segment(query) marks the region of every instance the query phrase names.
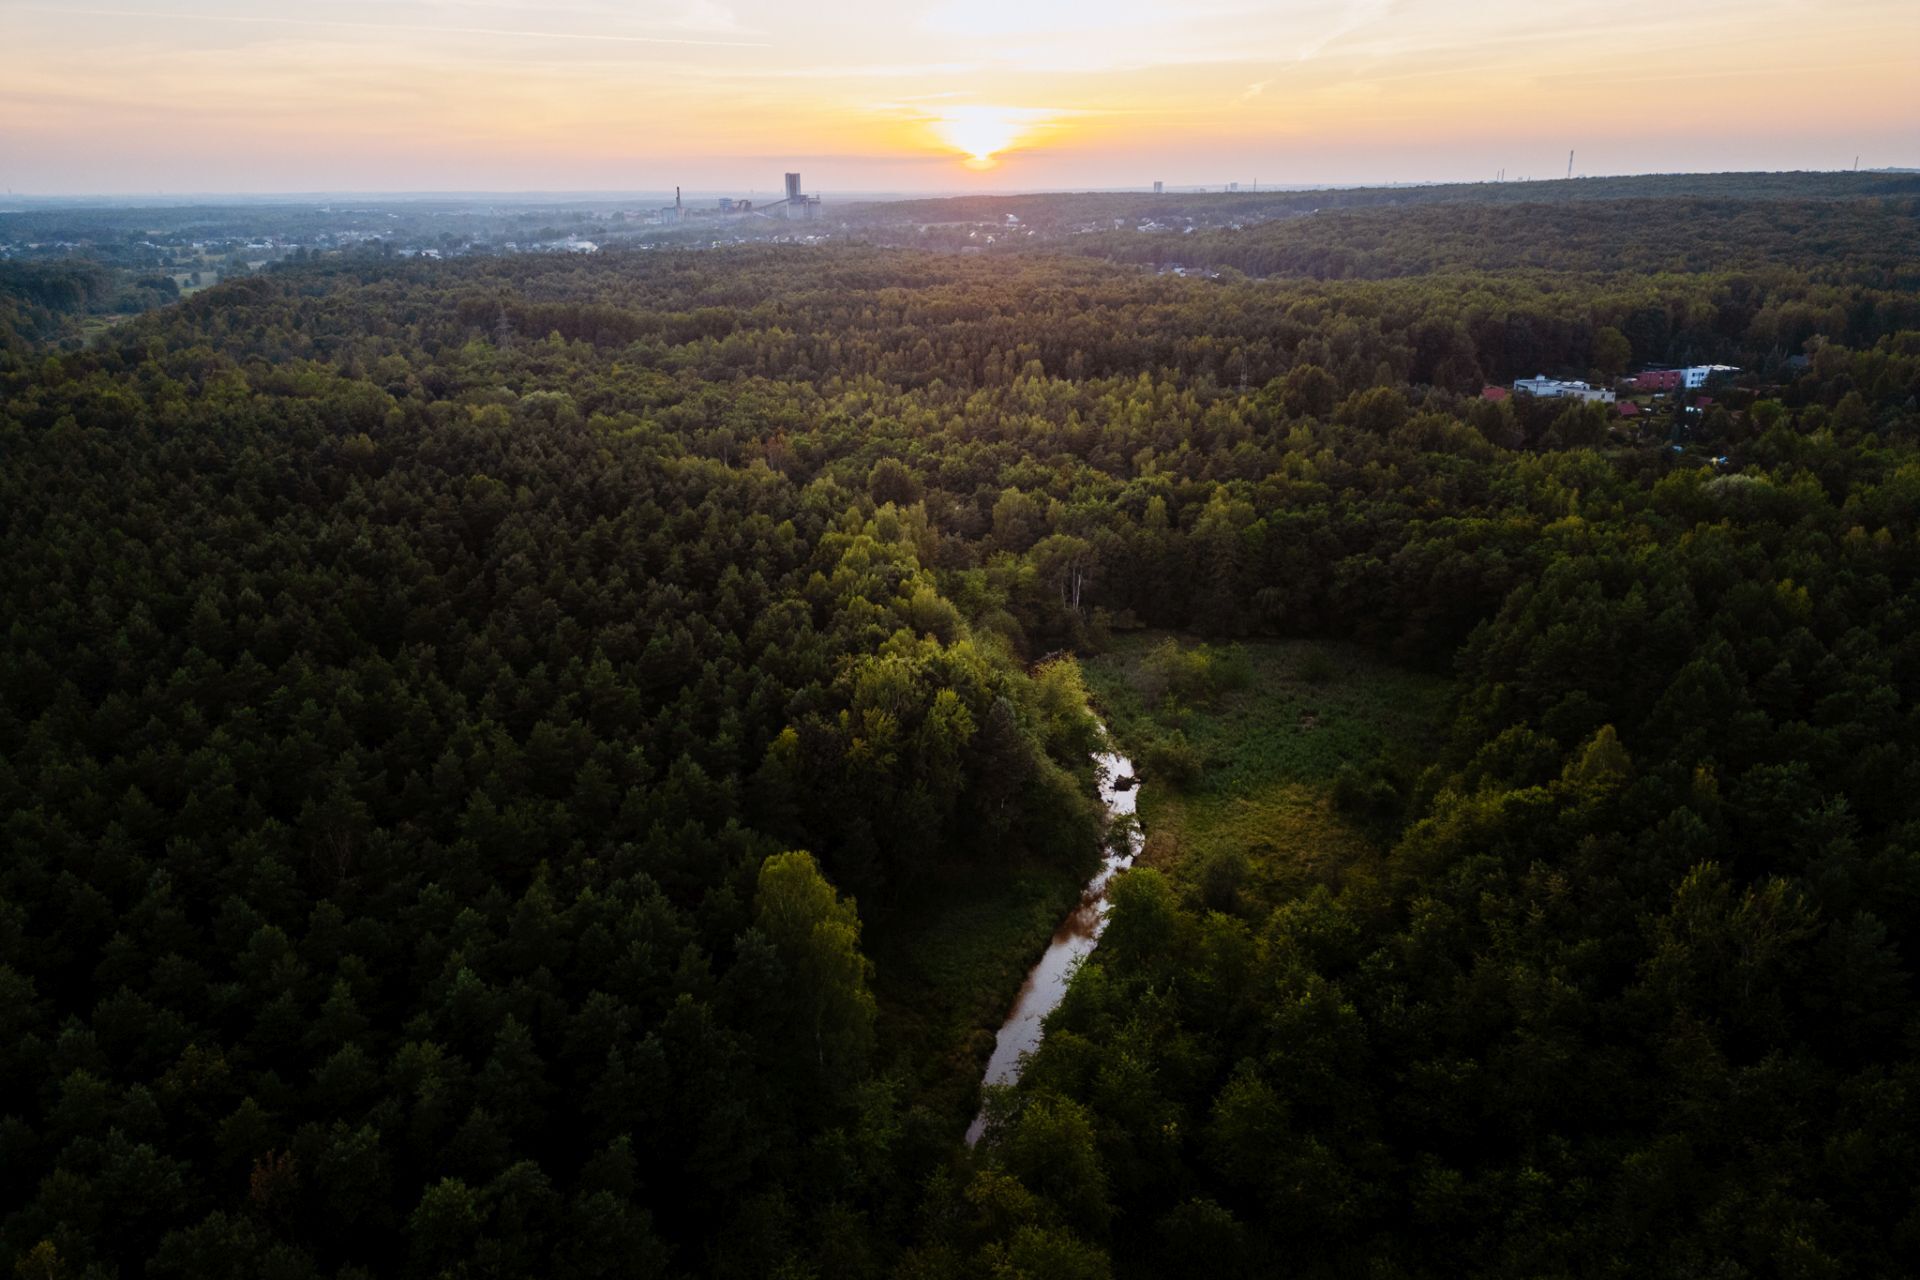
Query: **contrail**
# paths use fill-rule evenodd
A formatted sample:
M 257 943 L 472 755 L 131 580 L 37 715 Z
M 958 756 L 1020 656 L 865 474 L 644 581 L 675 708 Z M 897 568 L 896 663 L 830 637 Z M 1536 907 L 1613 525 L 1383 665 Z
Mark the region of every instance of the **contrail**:
M 276 25 L 312 28 L 439 34 L 466 34 L 539 39 L 683 46 L 746 48 L 769 48 L 767 42 L 741 41 L 602 33 L 578 33 L 462 26 L 363 22 L 250 15 L 227 15 L 162 12 L 145 10 L 56 8 L 49 6 L 25 6 L 31 11 L 72 16 L 94 16 L 262 25 Z

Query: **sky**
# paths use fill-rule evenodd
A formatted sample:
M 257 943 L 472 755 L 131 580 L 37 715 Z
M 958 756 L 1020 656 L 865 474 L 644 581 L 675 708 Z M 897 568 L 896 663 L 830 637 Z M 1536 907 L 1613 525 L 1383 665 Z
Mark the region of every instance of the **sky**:
M 818 192 L 1021 190 L 1243 184 L 1289 185 L 1536 178 L 1591 174 L 1920 165 L 1920 0 L 1276 0 L 1097 0 L 820 0 L 816 3 L 713 0 L 0 0 L 0 186 L 20 194 L 510 191 L 772 191 L 790 169 Z

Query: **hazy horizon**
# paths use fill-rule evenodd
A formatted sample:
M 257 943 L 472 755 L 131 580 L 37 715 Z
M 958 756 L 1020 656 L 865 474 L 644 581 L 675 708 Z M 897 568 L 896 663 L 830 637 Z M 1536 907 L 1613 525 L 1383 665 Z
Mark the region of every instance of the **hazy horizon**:
M 493 190 L 480 189 L 350 190 L 8 191 L 0 199 L 56 204 L 68 202 L 131 205 L 148 200 L 171 204 L 218 201 L 273 203 L 356 200 L 400 203 L 486 199 L 510 203 L 588 203 L 672 201 L 672 188 Z M 1064 194 L 1148 194 L 1151 185 L 955 187 L 849 189 L 823 192 L 808 182 L 809 191 L 835 203 L 979 196 L 1010 196 Z M 1461 177 L 1424 180 L 1379 179 L 1344 182 L 1296 182 L 1241 185 L 1237 192 L 1224 192 L 1222 184 L 1165 182 L 1165 194 L 1256 194 L 1271 193 L 1498 184 L 1490 178 Z M 1577 173 L 1578 179 L 1707 177 L 1728 173 L 1774 174 L 1849 172 L 1851 167 L 1822 170 L 1679 170 L 1655 172 Z M 770 185 L 742 186 L 682 187 L 680 196 L 689 202 L 717 197 L 778 194 Z M 1860 174 L 1920 172 L 1915 166 L 1869 166 L 1861 165 Z M 1565 181 L 1565 175 L 1539 179 L 1508 178 L 1506 183 Z
M 1139 0 L 933 0 L 888 7 L 866 0 L 814 11 L 750 0 L 568 0 L 401 0 L 395 3 L 208 0 L 59 6 L 1 0 L 0 188 L 49 196 L 488 194 L 771 191 L 794 168 L 812 191 L 911 194 L 1249 185 L 1305 187 L 1564 177 L 1571 147 L 1575 174 L 1821 170 L 1900 168 L 1920 163 L 1920 8 L 1890 0 L 1847 0 L 1815 10 L 1795 0 L 1574 3 L 1550 11 L 1505 0 L 1464 10 L 1427 0 L 1168 5 Z

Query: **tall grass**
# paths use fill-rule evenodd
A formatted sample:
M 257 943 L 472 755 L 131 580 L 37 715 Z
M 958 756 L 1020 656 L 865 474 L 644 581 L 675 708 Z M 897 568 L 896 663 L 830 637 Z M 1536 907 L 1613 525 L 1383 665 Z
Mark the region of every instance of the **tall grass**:
M 1223 649 L 1163 634 L 1130 635 L 1084 666 L 1084 677 L 1120 743 L 1133 754 L 1145 781 L 1141 817 L 1149 836 L 1148 859 L 1169 869 L 1211 905 L 1287 894 L 1376 857 L 1383 825 L 1333 801 L 1341 771 L 1371 777 L 1388 770 L 1416 775 L 1439 740 L 1451 699 L 1450 682 L 1383 663 L 1355 646 L 1313 641 L 1255 642 Z

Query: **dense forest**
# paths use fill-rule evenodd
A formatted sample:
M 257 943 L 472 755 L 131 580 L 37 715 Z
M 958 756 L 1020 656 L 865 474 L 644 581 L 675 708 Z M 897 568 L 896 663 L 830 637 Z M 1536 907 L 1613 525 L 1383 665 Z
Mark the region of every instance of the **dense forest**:
M 497 1277 L 1796 1276 L 1898 1274 L 1920 1248 L 1920 1001 L 1920 290 L 1912 198 L 1877 186 L 1823 207 L 1759 178 L 1739 201 L 1634 191 L 1547 207 L 1432 202 L 1183 238 L 1260 279 L 1155 274 L 1113 249 L 965 256 L 860 245 L 401 262 L 349 255 L 290 264 L 123 322 L 84 351 L 47 348 L 24 322 L 0 348 L 0 818 L 0 1261 L 28 1277 Z M 873 938 L 912 932 L 925 899 L 1030 873 L 1072 883 L 1097 854 L 1082 657 L 1143 626 L 1208 638 L 1333 637 L 1456 682 L 1450 722 L 1434 758 L 1350 760 L 1340 788 L 1380 854 L 1257 894 L 1173 864 L 1122 876 L 1109 929 L 977 1150 L 961 1144 L 984 1052 L 919 1027 L 913 984 L 876 966 Z M 1602 407 L 1480 398 L 1483 382 L 1709 360 L 1743 370 L 1712 401 L 1628 424 Z M 1154 785 L 1181 787 L 1207 760 L 1163 739 L 1131 743 Z M 62 304 L 3 281 L 20 315 Z M 1046 933 L 1011 941 L 1015 974 Z

